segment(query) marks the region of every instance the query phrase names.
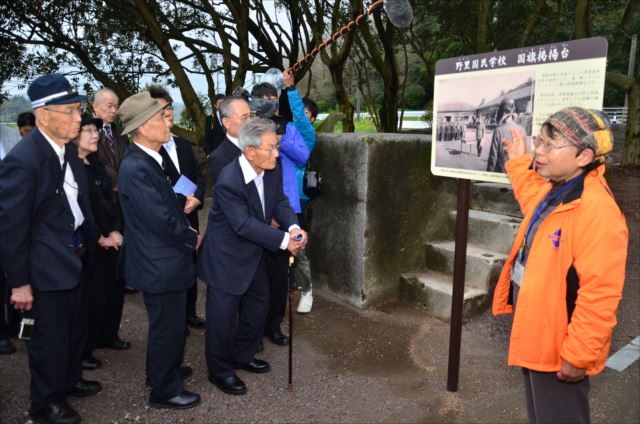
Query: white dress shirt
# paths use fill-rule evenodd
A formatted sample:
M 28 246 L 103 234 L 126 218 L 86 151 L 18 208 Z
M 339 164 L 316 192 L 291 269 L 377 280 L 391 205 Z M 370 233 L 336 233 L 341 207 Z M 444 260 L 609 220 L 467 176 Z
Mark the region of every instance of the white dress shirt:
M 148 154 L 162 167 L 162 163 L 163 161 L 162 157 L 159 152 L 155 151 L 137 143 L 134 140 L 134 144 L 144 151 L 144 152 Z
M 227 133 L 226 136 L 238 149 L 242 150 L 239 145 L 239 141 L 238 138 L 232 136 Z
M 253 181 L 257 189 L 260 199 L 263 212 L 263 216 L 265 216 L 264 189 L 264 183 L 263 179 L 264 175 L 264 170 L 258 175 L 243 153 L 239 158 L 239 162 L 244 179 L 245 184 L 249 184 Z M 287 250 L 290 236 L 289 232 L 295 229 L 301 229 L 298 225 L 294 224 L 289 227 L 288 232 L 285 232 L 283 239 L 280 245 L 280 250 Z
M 163 145 L 163 147 L 167 152 L 179 174 L 181 173 L 179 163 L 176 144 L 172 134 L 171 133 L 169 141 Z
M 74 218 L 74 231 L 84 223 L 84 216 L 78 202 L 79 188 L 71 168 L 68 163 L 65 171 L 63 187 Z M 58 157 L 62 169 L 64 161 L 64 157 L 66 149 L 66 145 L 60 146 L 53 141 L 48 135 L 41 131 L 41 133 L 51 146 Z

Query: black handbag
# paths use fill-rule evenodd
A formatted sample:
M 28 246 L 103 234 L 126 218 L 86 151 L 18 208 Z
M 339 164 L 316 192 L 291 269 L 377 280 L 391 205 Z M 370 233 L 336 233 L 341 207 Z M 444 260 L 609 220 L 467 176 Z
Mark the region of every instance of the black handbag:
M 304 173 L 303 182 L 303 192 L 309 199 L 313 199 L 318 196 L 321 192 L 322 178 L 318 172 L 314 170 L 307 166 Z

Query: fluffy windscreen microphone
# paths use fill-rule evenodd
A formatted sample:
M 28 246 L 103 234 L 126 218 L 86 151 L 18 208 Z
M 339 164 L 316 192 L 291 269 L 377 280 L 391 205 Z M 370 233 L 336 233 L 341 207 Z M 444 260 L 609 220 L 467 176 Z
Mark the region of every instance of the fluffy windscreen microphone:
M 383 3 L 386 14 L 393 25 L 400 28 L 408 27 L 412 22 L 414 15 L 412 7 L 409 0 L 384 0 Z

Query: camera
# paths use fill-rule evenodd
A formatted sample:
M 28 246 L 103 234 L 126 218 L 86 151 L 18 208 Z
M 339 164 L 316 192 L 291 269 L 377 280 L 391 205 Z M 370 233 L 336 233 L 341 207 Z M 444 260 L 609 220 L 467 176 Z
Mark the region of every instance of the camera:
M 20 324 L 19 339 L 24 340 L 30 340 L 32 336 L 35 323 L 34 319 L 23 317 Z

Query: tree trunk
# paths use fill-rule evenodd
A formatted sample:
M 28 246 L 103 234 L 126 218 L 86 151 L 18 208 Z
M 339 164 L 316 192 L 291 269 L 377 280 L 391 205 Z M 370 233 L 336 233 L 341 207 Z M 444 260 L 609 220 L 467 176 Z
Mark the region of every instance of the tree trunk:
M 640 84 L 636 81 L 628 92 L 628 110 L 625 137 L 625 145 L 623 163 L 626 164 L 640 165 Z
M 592 32 L 591 29 L 591 0 L 578 0 L 576 7 L 575 27 L 574 30 L 575 38 L 577 39 L 590 37 Z
M 345 114 L 342 123 L 342 133 L 354 132 L 355 128 L 353 114 L 354 116 L 354 107 L 350 100 L 348 91 L 345 87 L 343 77 L 343 72 L 344 66 L 332 64 L 327 64 L 335 90 L 336 98 L 340 111 Z
M 190 81 L 179 59 L 173 49 L 170 42 L 156 18 L 153 11 L 145 1 L 141 0 L 136 0 L 135 4 L 137 9 L 147 28 L 148 34 L 159 48 L 162 56 L 171 70 L 178 86 L 183 100 L 189 111 L 195 125 L 195 133 L 186 131 L 182 133 L 190 139 L 198 139 L 198 144 L 202 144 L 205 124 L 205 118 L 201 102 Z
M 477 2 L 478 9 L 478 13 L 476 47 L 476 52 L 478 53 L 486 51 L 486 46 L 487 36 L 489 11 L 491 6 L 491 0 L 481 0 Z
M 540 14 L 544 6 L 545 6 L 546 0 L 537 0 L 536 6 L 533 13 L 530 17 L 526 27 L 519 44 L 519 47 L 524 47 L 528 40 L 534 28 L 538 23 L 540 16 Z
M 398 64 L 394 50 L 395 36 L 396 30 L 389 21 L 385 27 L 382 21 L 381 15 L 377 12 L 373 17 L 373 19 L 379 42 L 378 44 L 374 38 L 368 22 L 364 22 L 361 29 L 362 37 L 367 50 L 362 53 L 368 57 L 372 65 L 380 75 L 382 77 L 384 97 L 379 113 L 380 123 L 382 132 L 397 133 L 398 121 L 397 113 L 399 100 L 399 92 L 400 86 Z
M 606 83 L 616 86 L 624 90 L 628 96 L 629 100 L 624 145 L 624 152 L 623 163 L 626 164 L 640 165 L 640 84 L 638 80 L 617 72 L 607 72 L 606 77 Z

